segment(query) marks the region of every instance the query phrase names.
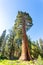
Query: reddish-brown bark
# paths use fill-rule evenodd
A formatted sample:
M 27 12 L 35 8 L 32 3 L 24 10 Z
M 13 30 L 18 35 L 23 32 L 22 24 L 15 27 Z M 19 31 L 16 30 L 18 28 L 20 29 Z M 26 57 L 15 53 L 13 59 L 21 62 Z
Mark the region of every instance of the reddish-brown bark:
M 23 34 L 22 39 L 22 50 L 21 57 L 18 59 L 23 60 L 31 60 L 30 51 L 29 53 L 28 44 L 26 33 L 25 26 L 25 20 L 23 21 L 22 30 L 22 36 Z

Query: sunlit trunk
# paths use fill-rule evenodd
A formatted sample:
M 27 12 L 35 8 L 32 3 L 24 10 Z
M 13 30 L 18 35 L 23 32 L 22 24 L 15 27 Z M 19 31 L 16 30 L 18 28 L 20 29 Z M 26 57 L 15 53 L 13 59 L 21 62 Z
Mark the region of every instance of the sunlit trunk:
M 28 47 L 28 43 L 26 34 L 25 25 L 25 21 L 23 21 L 22 30 L 22 36 L 23 34 L 22 41 L 22 50 L 21 57 L 18 59 L 23 60 L 30 60 L 31 58 L 30 53 Z

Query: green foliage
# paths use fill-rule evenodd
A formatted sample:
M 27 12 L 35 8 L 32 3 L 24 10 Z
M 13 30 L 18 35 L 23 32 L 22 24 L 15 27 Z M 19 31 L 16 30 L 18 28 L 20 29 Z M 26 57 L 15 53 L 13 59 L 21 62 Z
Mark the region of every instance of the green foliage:
M 13 29 L 16 33 L 18 35 L 20 36 L 18 37 L 22 37 L 21 33 L 22 35 L 22 28 L 24 20 L 25 20 L 25 27 L 27 31 L 32 25 L 32 19 L 28 13 L 20 11 L 19 10 L 15 21 L 15 23 Z
M 4 40 L 6 34 L 6 30 L 5 29 L 0 37 L 0 48 Z
M 1 56 L 2 58 L 4 55 L 5 51 L 6 39 L 6 30 L 4 30 L 0 38 L 0 44 Z
M 41 53 L 40 47 L 38 41 L 34 42 L 36 41 L 31 41 L 31 39 L 28 39 L 29 46 L 30 50 L 30 53 L 33 59 L 37 59 L 40 54 L 41 56 L 40 51 Z
M 10 31 L 10 33 L 8 37 L 7 45 L 8 49 L 7 47 L 8 51 L 9 58 L 14 57 L 15 45 L 14 39 L 15 35 L 16 34 L 12 31 Z M 13 55 L 12 56 L 12 54 L 13 54 Z

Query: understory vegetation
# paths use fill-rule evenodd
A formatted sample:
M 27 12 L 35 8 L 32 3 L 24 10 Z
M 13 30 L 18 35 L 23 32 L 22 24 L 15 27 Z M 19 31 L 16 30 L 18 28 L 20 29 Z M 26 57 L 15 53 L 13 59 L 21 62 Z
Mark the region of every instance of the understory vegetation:
M 43 60 L 39 55 L 38 59 L 33 61 L 33 60 L 28 61 L 24 61 L 16 60 L 0 60 L 0 65 L 43 65 Z

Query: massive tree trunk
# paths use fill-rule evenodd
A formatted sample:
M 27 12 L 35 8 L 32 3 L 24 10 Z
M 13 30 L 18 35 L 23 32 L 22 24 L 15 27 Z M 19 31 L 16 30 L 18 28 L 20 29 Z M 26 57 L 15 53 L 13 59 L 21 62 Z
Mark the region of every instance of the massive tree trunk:
M 22 41 L 22 50 L 21 57 L 18 59 L 23 60 L 31 60 L 30 51 L 29 53 L 28 44 L 26 33 L 25 24 L 25 20 L 23 21 L 22 30 L 22 36 L 23 34 Z

